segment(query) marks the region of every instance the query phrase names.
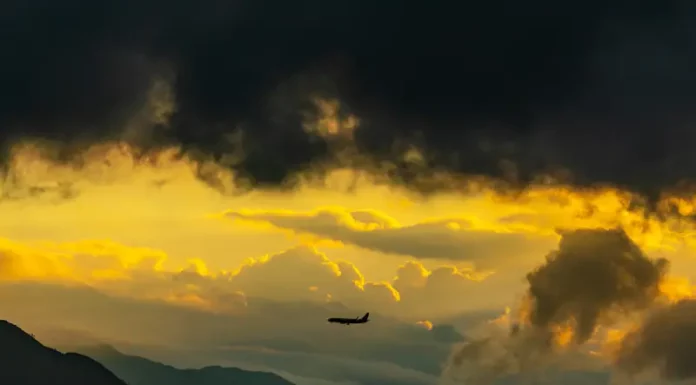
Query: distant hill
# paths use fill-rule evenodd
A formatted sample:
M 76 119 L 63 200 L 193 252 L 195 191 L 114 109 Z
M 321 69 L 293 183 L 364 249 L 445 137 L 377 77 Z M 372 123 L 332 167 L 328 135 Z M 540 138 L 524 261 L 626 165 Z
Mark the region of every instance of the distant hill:
M 196 369 L 180 369 L 140 357 L 126 355 L 107 345 L 80 347 L 78 351 L 99 361 L 112 371 L 128 382 L 129 385 L 295 385 L 274 373 L 249 371 L 236 368 L 213 366 Z
M 0 319 L 0 384 L 17 385 L 127 385 L 123 381 L 99 363 L 88 357 L 74 353 L 68 353 L 64 354 L 43 345 L 31 336 L 15 325 Z

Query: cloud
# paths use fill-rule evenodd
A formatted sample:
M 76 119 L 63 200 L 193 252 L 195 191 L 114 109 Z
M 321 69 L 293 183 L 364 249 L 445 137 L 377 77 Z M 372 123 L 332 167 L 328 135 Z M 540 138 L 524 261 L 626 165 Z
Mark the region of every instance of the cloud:
M 454 329 L 438 321 L 439 316 L 453 312 L 460 313 L 466 305 L 451 306 L 451 301 L 434 300 L 428 296 L 465 296 L 477 283 L 456 269 L 447 267 L 431 272 L 416 262 L 410 262 L 398 272 L 405 277 L 382 283 L 367 281 L 353 264 L 343 261 L 334 261 L 310 246 L 299 246 L 277 254 L 249 260 L 236 269 L 229 271 L 210 271 L 201 260 L 191 260 L 188 266 L 174 270 L 163 268 L 167 255 L 154 249 L 128 247 L 107 241 L 85 241 L 61 244 L 48 242 L 20 243 L 2 240 L 3 273 L 0 279 L 0 309 L 7 318 L 24 325 L 39 325 L 49 319 L 52 326 L 86 331 L 96 338 L 119 344 L 136 342 L 143 345 L 161 344 L 174 348 L 193 346 L 203 349 L 270 350 L 285 354 L 326 355 L 341 359 L 368 360 L 421 372 L 424 380 L 438 375 L 441 364 L 449 354 L 450 344 L 463 338 Z M 369 329 L 346 329 L 337 334 L 335 326 L 324 321 L 331 316 L 354 316 L 368 310 L 374 319 Z M 426 329 L 415 322 L 427 314 L 434 320 Z M 424 275 L 417 280 L 406 273 L 411 268 Z M 403 296 L 393 285 L 402 286 Z
M 285 300 L 295 300 L 310 299 L 321 301 L 333 299 L 352 305 L 361 300 L 361 297 L 368 296 L 372 306 L 385 307 L 400 300 L 400 294 L 388 283 L 379 283 L 367 282 L 355 265 L 344 261 L 333 261 L 313 248 L 305 246 L 301 246 L 258 260 L 253 260 L 239 269 L 230 280 L 230 284 L 252 296 Z
M 218 313 L 237 314 L 247 312 L 248 298 L 262 298 L 275 301 L 308 301 L 321 304 L 340 303 L 359 311 L 375 311 L 414 321 L 425 318 L 437 321 L 444 316 L 487 305 L 490 300 L 473 300 L 466 304 L 453 303 L 451 299 L 458 296 L 470 296 L 481 283 L 474 272 L 441 265 L 431 271 L 418 262 L 409 262 L 397 269 L 393 280 L 377 282 L 367 280 L 355 264 L 345 261 L 332 259 L 310 246 L 297 246 L 279 253 L 248 259 L 235 269 L 218 271 L 210 270 L 201 259 L 189 259 L 188 264 L 165 268 L 167 254 L 157 249 L 129 247 L 108 241 L 84 241 L 68 243 L 39 242 L 27 243 L 0 240 L 0 280 L 12 282 L 49 282 L 65 284 L 85 284 L 110 294 L 131 298 L 162 301 Z
M 115 294 L 132 297 L 170 301 L 190 306 L 198 306 L 214 311 L 233 310 L 234 305 L 244 307 L 246 292 L 266 298 L 281 300 L 303 300 L 312 299 L 325 302 L 327 294 L 350 300 L 363 294 L 365 280 L 355 266 L 345 263 L 337 264 L 312 249 L 299 247 L 260 261 L 252 259 L 249 263 L 241 266 L 237 272 L 209 272 L 203 261 L 194 259 L 181 269 L 165 270 L 161 267 L 167 256 L 161 251 L 143 248 L 132 248 L 106 241 L 87 241 L 57 244 L 48 242 L 25 244 L 4 240 L 1 249 L 0 270 L 4 279 L 10 281 L 38 280 L 52 282 L 87 284 Z M 389 285 L 382 285 L 389 293 L 398 296 Z
M 0 279 L 7 281 L 39 281 L 89 285 L 107 293 L 130 298 L 163 301 L 223 314 L 241 314 L 249 312 L 248 298 L 262 298 L 275 301 L 307 301 L 319 304 L 341 303 L 349 308 L 382 313 L 414 322 L 428 320 L 436 324 L 465 310 L 490 309 L 492 301 L 501 301 L 496 295 L 509 297 L 510 292 L 494 293 L 510 282 L 489 278 L 482 281 L 475 271 L 449 266 L 438 266 L 428 269 L 421 262 L 409 261 L 399 267 L 390 281 L 368 281 L 354 263 L 332 259 L 310 246 L 298 246 L 279 253 L 248 259 L 234 270 L 210 271 L 202 260 L 193 259 L 178 268 L 165 268 L 166 253 L 154 249 L 129 247 L 106 241 L 85 241 L 70 243 L 20 243 L 3 240 L 0 245 Z M 678 298 L 684 290 L 689 293 L 691 288 L 673 280 L 666 280 L 666 260 L 650 260 L 623 232 L 604 230 L 579 230 L 564 233 L 558 250 L 546 257 L 548 262 L 528 274 L 528 312 L 524 317 L 533 327 L 557 333 L 556 327 L 569 328 L 579 344 L 586 341 L 603 318 L 617 310 L 630 311 L 643 308 L 668 289 Z M 605 280 L 588 288 L 585 275 L 578 270 L 591 272 L 595 280 L 601 278 Z M 487 290 L 487 296 L 476 296 L 482 290 Z
M 609 377 L 610 368 L 601 357 L 588 355 L 586 351 L 569 349 L 548 351 L 544 333 L 518 332 L 511 333 L 511 325 L 516 321 L 507 314 L 467 331 L 470 337 L 468 341 L 454 345 L 452 352 L 441 374 L 441 384 L 514 384 L 519 382 L 552 383 L 571 381 L 575 383 L 605 383 L 588 381 L 594 377 L 591 373 L 600 372 L 599 377 Z M 579 374 L 580 380 L 572 379 Z
M 468 309 L 482 309 L 493 295 L 492 277 L 480 282 L 473 271 L 452 266 L 425 267 L 420 261 L 408 261 L 398 268 L 392 281 L 370 282 L 353 263 L 334 259 L 310 246 L 297 246 L 275 254 L 250 259 L 232 270 L 212 270 L 201 260 L 193 259 L 178 268 L 166 268 L 167 254 L 157 249 L 129 247 L 114 242 L 93 240 L 68 243 L 0 241 L 0 272 L 2 304 L 0 311 L 19 323 L 48 320 L 114 340 L 131 339 L 150 344 L 248 349 L 264 349 L 295 354 L 324 354 L 336 357 L 386 362 L 432 375 L 439 374 L 441 365 L 451 356 L 446 374 L 458 373 L 473 362 L 479 373 L 515 374 L 537 364 L 542 368 L 584 362 L 589 346 L 580 352 L 571 345 L 591 345 L 595 330 L 604 326 L 614 326 L 623 316 L 646 310 L 663 298 L 670 300 L 690 294 L 690 287 L 666 277 L 667 261 L 649 258 L 622 230 L 588 229 L 562 232 L 561 241 L 545 262 L 528 274 L 526 311 L 509 314 L 507 322 L 480 341 L 475 333 L 466 336 L 474 344 L 459 346 L 450 356 L 450 346 L 463 338 L 444 321 Z M 360 315 L 367 309 L 375 316 L 370 328 L 347 328 L 339 333 L 324 320 L 333 315 Z M 399 228 L 397 222 L 364 211 L 361 218 L 367 226 Z M 483 344 L 481 349 L 469 349 L 477 343 Z M 590 275 L 595 285 L 587 285 Z
M 421 315 L 435 317 L 443 314 L 452 314 L 467 308 L 487 308 L 486 304 L 496 300 L 492 296 L 488 298 L 470 298 L 476 293 L 488 286 L 487 283 L 481 282 L 481 274 L 468 270 L 461 270 L 451 266 L 441 266 L 430 271 L 418 262 L 412 261 L 405 264 L 400 267 L 393 282 L 393 286 L 401 295 L 403 305 L 410 308 L 422 309 Z M 453 300 L 457 298 L 468 298 L 465 303 L 459 303 Z
M 348 146 L 357 155 L 351 164 L 388 176 L 393 181 L 423 190 L 457 188 L 449 182 L 430 177 L 439 169 L 461 176 L 478 175 L 505 177 L 525 183 L 560 167 L 570 169 L 576 185 L 610 183 L 656 197 L 657 192 L 693 175 L 689 131 L 696 78 L 690 70 L 694 35 L 687 26 L 694 17 L 694 6 L 685 2 L 650 1 L 639 6 L 612 3 L 613 14 L 602 1 L 576 1 L 570 9 L 547 0 L 499 5 L 472 3 L 455 16 L 446 10 L 450 2 L 436 1 L 424 7 L 407 7 L 395 17 L 392 3 L 356 2 L 340 5 L 309 0 L 289 6 L 282 2 L 236 2 L 224 6 L 215 1 L 185 1 L 172 5 L 158 0 L 105 2 L 87 7 L 77 0 L 57 5 L 43 0 L 32 0 L 30 7 L 13 0 L 4 7 L 1 33 L 14 59 L 2 62 L 0 83 L 5 85 L 0 97 L 1 148 L 28 137 L 69 143 L 54 156 L 57 161 L 74 161 L 76 147 L 118 139 L 145 149 L 178 148 L 198 160 L 214 158 L 251 184 L 263 186 L 292 182 L 297 173 L 342 156 Z M 200 170 L 201 179 L 217 184 L 214 171 Z M 397 36 L 391 32 L 415 24 L 424 27 Z M 338 112 L 326 102 L 315 103 L 316 98 L 340 100 Z M 67 32 L 55 27 L 64 23 L 75 26 Z M 325 123 L 325 114 L 337 116 Z
M 650 306 L 660 294 L 660 284 L 665 278 L 668 267 L 668 261 L 664 259 L 651 260 L 642 251 L 622 230 L 578 230 L 563 235 L 558 250 L 547 256 L 547 263 L 527 275 L 531 305 L 529 320 L 533 326 L 547 329 L 554 325 L 562 325 L 568 322 L 573 322 L 572 329 L 575 342 L 581 344 L 585 342 L 591 337 L 602 318 L 612 311 L 621 311 L 630 312 L 644 309 Z
M 499 300 L 491 293 L 491 298 L 472 298 L 464 303 L 458 303 L 452 299 L 470 297 L 486 285 L 485 276 L 470 269 L 461 269 L 451 266 L 439 266 L 430 270 L 417 261 L 407 262 L 398 268 L 393 280 L 374 283 L 366 280 L 355 265 L 346 261 L 332 260 L 312 247 L 299 246 L 280 253 L 257 259 L 252 259 L 229 277 L 229 286 L 251 296 L 283 300 L 338 301 L 353 308 L 376 309 L 383 313 L 414 320 L 424 317 L 437 319 L 466 310 L 493 306 L 490 302 Z
M 166 255 L 160 251 L 147 248 L 128 247 L 107 241 L 91 241 L 57 244 L 49 242 L 40 242 L 34 245 L 11 241 L 6 239 L 0 239 L 0 276 L 5 280 L 19 280 L 28 279 L 33 280 L 50 279 L 66 281 L 87 282 L 102 279 L 106 280 L 123 278 L 123 273 L 131 269 L 135 271 L 142 269 L 149 271 L 158 271 Z
M 692 364 L 696 339 L 696 301 L 692 299 L 685 299 L 671 305 L 658 309 L 647 317 L 637 329 L 628 333 L 621 343 L 617 353 L 615 364 L 619 370 L 630 375 L 636 375 L 654 369 L 666 381 L 679 381 L 690 380 L 696 377 L 696 371 Z
M 578 365 L 582 362 L 590 363 L 594 358 L 589 353 L 593 338 L 601 326 L 612 327 L 658 304 L 663 296 L 663 283 L 667 282 L 668 261 L 664 259 L 651 259 L 620 229 L 582 229 L 563 233 L 558 248 L 549 254 L 546 262 L 526 275 L 529 287 L 519 314 L 509 313 L 494 321 L 476 339 L 455 348 L 443 376 L 456 378 L 463 371 L 471 381 L 482 383 L 494 380 L 504 375 L 540 373 L 555 365 Z
M 552 238 L 537 237 L 529 234 L 479 229 L 473 228 L 467 221 L 460 219 L 444 219 L 410 225 L 401 225 L 394 219 L 376 211 L 354 211 L 338 208 L 330 208 L 307 212 L 271 211 L 229 211 L 224 214 L 227 218 L 266 223 L 301 234 L 311 234 L 320 237 L 355 245 L 367 249 L 384 253 L 398 254 L 423 259 L 447 259 L 455 261 L 467 261 L 488 267 L 501 265 L 501 260 L 509 261 L 511 255 L 516 255 L 524 250 L 536 247 L 541 243 L 551 244 Z

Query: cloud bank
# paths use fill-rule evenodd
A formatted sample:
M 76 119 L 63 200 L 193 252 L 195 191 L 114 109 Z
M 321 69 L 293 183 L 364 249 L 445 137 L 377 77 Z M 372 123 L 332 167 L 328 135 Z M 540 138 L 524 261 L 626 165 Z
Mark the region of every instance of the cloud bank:
M 472 383 L 490 383 L 511 375 L 543 377 L 551 370 L 567 370 L 574 367 L 613 369 L 620 373 L 634 374 L 656 366 L 660 366 L 662 376 L 669 380 L 688 378 L 691 374 L 680 363 L 684 352 L 670 344 L 671 338 L 682 332 L 687 336 L 691 322 L 681 315 L 690 308 L 690 300 L 669 304 L 675 298 L 670 291 L 667 259 L 647 257 L 622 230 L 583 229 L 563 233 L 558 249 L 548 254 L 546 262 L 527 274 L 528 290 L 518 314 L 508 313 L 494 322 L 479 336 L 455 349 L 444 373 L 445 379 L 458 381 L 463 378 Z M 618 335 L 618 353 L 607 350 L 601 354 L 596 352 L 612 345 L 607 330 L 631 330 L 631 322 L 642 318 L 632 333 Z M 693 296 L 688 290 L 683 297 Z
M 0 32 L 12 57 L 0 64 L 0 143 L 8 169 L 11 164 L 11 146 L 21 140 L 53 141 L 49 156 L 56 161 L 80 165 L 79 149 L 108 141 L 126 142 L 144 151 L 173 147 L 199 161 L 211 159 L 233 171 L 242 185 L 269 186 L 292 183 L 301 170 L 322 170 L 322 163 L 346 163 L 424 192 L 463 187 L 440 175 L 480 175 L 508 180 L 514 185 L 526 185 L 545 173 L 580 186 L 611 184 L 655 198 L 694 174 L 691 146 L 692 106 L 696 100 L 694 33 L 690 26 L 696 15 L 695 5 L 685 0 L 654 0 L 628 5 L 620 1 L 574 1 L 563 5 L 547 0 L 470 3 L 453 13 L 450 2 L 438 0 L 419 7 L 406 6 L 394 14 L 395 2 L 356 1 L 344 4 L 305 0 L 299 3 L 237 1 L 223 5 L 216 1 L 106 1 L 95 4 L 81 0 L 62 2 L 13 0 L 3 5 Z M 201 166 L 198 176 L 212 184 L 219 184 L 214 171 Z
M 0 243 L 0 282 L 49 282 L 73 285 L 87 285 L 113 295 L 144 300 L 157 300 L 222 314 L 243 314 L 249 311 L 247 298 L 262 298 L 279 302 L 307 301 L 320 304 L 339 303 L 353 309 L 371 310 L 409 320 L 416 321 L 441 317 L 461 311 L 461 306 L 451 303 L 452 296 L 469 296 L 482 283 L 477 273 L 450 266 L 440 266 L 430 271 L 418 262 L 409 262 L 398 268 L 393 279 L 389 281 L 368 281 L 354 263 L 332 259 L 310 246 L 299 246 L 274 254 L 249 259 L 234 269 L 212 272 L 201 259 L 191 259 L 188 264 L 176 269 L 168 269 L 163 266 L 168 256 L 160 250 L 130 247 L 107 241 L 86 241 L 70 243 L 21 243 L 3 240 Z M 477 306 L 485 304 L 478 300 L 470 306 Z

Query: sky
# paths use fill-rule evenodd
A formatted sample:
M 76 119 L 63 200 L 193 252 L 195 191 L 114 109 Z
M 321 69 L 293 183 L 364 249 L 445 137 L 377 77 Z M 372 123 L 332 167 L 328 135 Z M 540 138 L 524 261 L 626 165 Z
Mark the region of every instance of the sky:
M 130 353 L 185 367 L 216 364 L 275 371 L 299 385 L 447 384 L 513 384 L 528 380 L 601 385 L 612 379 L 653 383 L 696 380 L 687 358 L 696 354 L 696 321 L 692 284 L 696 276 L 692 137 L 696 53 L 693 2 L 652 0 L 639 3 L 584 1 L 470 2 L 455 11 L 451 2 L 436 0 L 420 7 L 393 2 L 259 1 L 84 1 L 10 0 L 0 10 L 0 33 L 10 54 L 0 64 L 0 314 L 51 344 L 106 343 Z M 370 311 L 372 321 L 366 325 L 346 327 L 325 323 L 327 317 L 356 317 Z

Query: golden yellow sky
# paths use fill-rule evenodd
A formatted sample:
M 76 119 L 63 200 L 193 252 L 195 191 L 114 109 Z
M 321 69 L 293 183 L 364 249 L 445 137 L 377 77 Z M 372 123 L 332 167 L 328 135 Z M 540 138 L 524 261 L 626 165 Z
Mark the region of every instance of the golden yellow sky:
M 682 348 L 696 318 L 696 195 L 691 184 L 690 111 L 684 110 L 684 88 L 672 84 L 692 58 L 670 49 L 655 51 L 655 36 L 666 44 L 677 29 L 664 23 L 672 8 L 647 24 L 653 33 L 637 33 L 632 22 L 614 26 L 602 11 L 593 23 L 551 23 L 565 42 L 557 47 L 543 33 L 545 50 L 519 48 L 538 39 L 535 32 L 509 39 L 492 24 L 502 19 L 495 8 L 474 7 L 496 17 L 482 24 L 471 58 L 460 62 L 448 51 L 444 67 L 417 54 L 408 63 L 393 59 L 422 44 L 395 44 L 395 50 L 363 46 L 365 34 L 338 30 L 365 15 L 361 6 L 317 8 L 309 19 L 293 8 L 266 23 L 246 23 L 271 14 L 261 7 L 226 7 L 215 1 L 208 7 L 169 7 L 162 13 L 109 7 L 115 19 L 76 11 L 77 28 L 101 26 L 71 43 L 75 28 L 48 36 L 41 27 L 18 31 L 30 49 L 6 64 L 26 81 L 10 82 L 0 121 L 0 316 L 32 332 L 43 328 L 135 350 L 138 355 L 160 350 L 183 358 L 181 366 L 238 365 L 237 360 L 318 380 L 295 385 L 381 384 L 442 385 L 467 360 L 475 366 L 463 370 L 483 380 L 527 370 L 543 372 L 549 361 L 566 360 L 583 367 L 576 353 L 614 369 L 680 366 L 693 352 L 675 354 L 668 347 Z M 307 28 L 276 34 L 297 19 L 311 28 L 333 25 L 320 40 L 285 57 L 290 46 L 305 43 Z M 370 325 L 348 328 L 324 321 L 329 317 L 355 317 L 370 312 Z M 389 7 L 371 7 L 368 24 L 394 19 Z M 236 33 L 252 25 L 278 25 L 250 40 Z M 641 64 L 635 73 L 659 75 L 626 81 L 632 59 Z M 548 53 L 561 46 L 564 59 L 548 61 Z M 506 41 L 516 45 L 512 52 L 530 54 L 511 61 Z M 19 7 L 19 19 L 42 7 Z M 602 26 L 585 35 L 579 24 Z M 657 52 L 658 61 L 642 60 L 645 52 Z M 56 57 L 49 45 L 74 54 Z M 490 50 L 484 35 L 493 35 L 495 50 Z M 179 40 L 187 26 L 198 30 Z M 374 369 L 382 375 L 359 378 Z M 682 376 L 695 377 L 684 364 Z
M 215 190 L 195 176 L 200 164 L 164 152 L 148 162 L 137 162 L 126 145 L 106 144 L 85 153 L 81 168 L 55 164 L 38 155 L 36 148 L 24 147 L 15 152 L 12 177 L 3 184 L 4 198 L 0 203 L 0 313 L 31 331 L 54 328 L 83 332 L 122 348 L 141 344 L 131 352 L 174 363 L 141 346 L 165 346 L 169 349 L 210 349 L 222 339 L 234 344 L 238 359 L 283 366 L 274 360 L 282 352 L 289 361 L 312 353 L 312 360 L 336 356 L 371 358 L 399 364 L 405 378 L 438 373 L 456 341 L 445 339 L 480 322 L 525 304 L 526 274 L 544 263 L 548 254 L 558 247 L 558 229 L 621 227 L 650 256 L 670 259 L 670 279 L 660 287 L 673 300 L 691 296 L 696 269 L 692 224 L 680 218 L 660 219 L 629 207 L 629 195 L 616 189 L 574 190 L 560 186 L 539 185 L 514 196 L 500 196 L 479 180 L 465 192 L 417 196 L 399 187 L 379 184 L 357 171 L 343 168 L 331 172 L 323 185 L 301 184 L 296 190 L 239 192 L 227 171 L 212 164 L 206 165 L 208 174 L 227 184 Z M 331 316 L 359 316 L 369 311 L 376 321 L 369 327 L 338 332 L 323 320 Z M 600 357 L 627 328 L 600 329 L 597 334 L 609 347 L 587 347 Z M 180 365 L 209 365 L 208 356 L 182 352 Z M 496 321 L 499 333 L 506 334 L 516 313 L 509 311 Z M 428 344 L 432 360 L 415 363 L 421 343 Z M 239 362 L 213 361 L 227 366 Z M 392 350 L 382 351 L 386 343 Z
M 192 163 L 163 155 L 151 164 L 136 164 L 125 146 L 105 146 L 85 155 L 87 166 L 78 170 L 52 164 L 27 148 L 16 153 L 15 166 L 25 178 L 12 189 L 20 198 L 2 201 L 1 229 L 4 278 L 77 281 L 129 296 L 156 298 L 211 308 L 227 306 L 203 294 L 203 283 L 189 282 L 178 288 L 167 277 L 186 269 L 197 272 L 234 293 L 278 299 L 336 300 L 360 307 L 380 306 L 402 316 L 433 317 L 484 307 L 501 307 L 512 302 L 522 293 L 524 274 L 540 263 L 557 242 L 556 229 L 621 225 L 649 253 L 671 258 L 674 274 L 691 278 L 693 264 L 689 227 L 678 228 L 627 210 L 626 195 L 615 190 L 573 191 L 557 187 L 536 187 L 515 198 L 503 198 L 484 188 L 478 193 L 437 195 L 424 199 L 393 186 L 377 185 L 357 172 L 346 169 L 333 172 L 322 187 L 305 185 L 296 190 L 283 192 L 255 191 L 244 194 L 221 194 L 195 178 Z M 56 186 L 70 182 L 77 193 L 69 199 L 57 199 Z M 50 186 L 43 195 L 21 197 L 22 186 Z M 486 298 L 472 294 L 485 288 Z

